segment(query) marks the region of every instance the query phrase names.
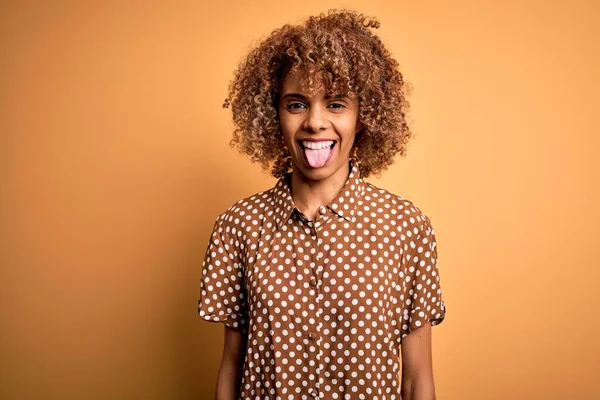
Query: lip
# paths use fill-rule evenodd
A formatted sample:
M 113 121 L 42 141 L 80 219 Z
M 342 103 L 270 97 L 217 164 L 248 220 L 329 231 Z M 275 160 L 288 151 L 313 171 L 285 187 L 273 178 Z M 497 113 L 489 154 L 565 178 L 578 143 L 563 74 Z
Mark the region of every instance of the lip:
M 300 142 L 304 141 L 317 142 L 328 141 L 332 141 L 337 142 L 337 140 L 336 139 L 322 138 L 308 138 L 304 139 L 299 139 L 296 141 Z

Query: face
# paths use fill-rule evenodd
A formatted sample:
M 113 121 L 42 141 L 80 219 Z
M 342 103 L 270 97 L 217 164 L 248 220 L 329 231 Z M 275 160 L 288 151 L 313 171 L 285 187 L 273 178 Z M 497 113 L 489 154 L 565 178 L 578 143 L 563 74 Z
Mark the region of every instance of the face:
M 301 87 L 298 74 L 288 73 L 281 85 L 280 92 L 278 113 L 285 144 L 293 160 L 294 170 L 300 173 L 310 180 L 321 181 L 329 178 L 336 174 L 347 173 L 348 162 L 356 134 L 361 127 L 358 121 L 358 102 L 356 98 L 334 96 L 330 98 L 326 96 L 322 86 L 317 88 L 310 98 Z

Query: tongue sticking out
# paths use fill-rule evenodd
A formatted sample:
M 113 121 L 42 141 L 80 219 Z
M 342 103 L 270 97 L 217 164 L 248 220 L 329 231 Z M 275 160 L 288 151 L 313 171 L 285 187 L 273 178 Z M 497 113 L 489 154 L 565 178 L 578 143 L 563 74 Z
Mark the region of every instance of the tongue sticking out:
M 308 161 L 311 167 L 315 168 L 319 168 L 324 166 L 328 159 L 332 151 L 332 147 L 328 147 L 321 149 L 313 149 L 305 148 L 305 154 Z

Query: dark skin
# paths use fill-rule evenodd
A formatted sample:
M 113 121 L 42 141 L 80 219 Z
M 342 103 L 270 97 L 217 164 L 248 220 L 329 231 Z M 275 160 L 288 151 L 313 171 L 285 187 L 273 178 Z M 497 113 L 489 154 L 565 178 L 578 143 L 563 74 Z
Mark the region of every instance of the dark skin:
M 318 208 L 331 202 L 342 188 L 349 174 L 349 160 L 356 134 L 362 129 L 358 119 L 358 99 L 344 96 L 326 96 L 321 86 L 310 98 L 302 88 L 298 74 L 287 74 L 281 85 L 278 112 L 285 144 L 292 158 L 293 166 L 291 181 L 292 198 L 296 207 L 312 221 L 315 216 Z M 309 165 L 299 141 L 312 139 L 327 139 L 335 142 L 331 158 L 324 166 L 315 168 Z
M 401 347 L 402 370 L 401 387 L 402 400 L 435 400 L 435 394 L 432 361 L 431 325 L 427 324 L 422 327 L 415 329 L 403 339 Z
M 232 328 L 224 324 L 224 343 L 222 359 L 217 379 L 216 400 L 234 400 L 239 399 L 240 393 L 240 386 L 242 378 L 242 372 L 244 357 L 246 350 L 247 335 L 238 330 Z

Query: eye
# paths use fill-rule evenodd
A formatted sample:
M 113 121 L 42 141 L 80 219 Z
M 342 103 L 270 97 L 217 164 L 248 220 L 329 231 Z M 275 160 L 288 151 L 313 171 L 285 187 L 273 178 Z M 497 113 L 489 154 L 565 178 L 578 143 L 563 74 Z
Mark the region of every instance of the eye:
M 345 105 L 340 103 L 332 103 L 328 105 L 330 106 L 329 107 L 333 108 L 334 109 L 340 109 L 345 108 Z
M 306 106 L 302 103 L 298 102 L 291 102 L 293 103 L 289 103 L 287 107 L 288 110 L 296 110 Z

